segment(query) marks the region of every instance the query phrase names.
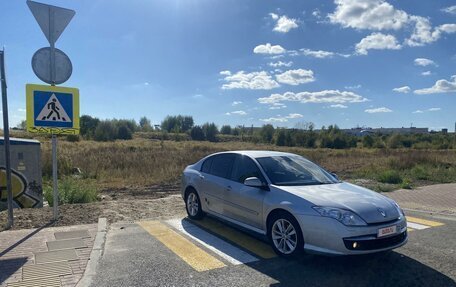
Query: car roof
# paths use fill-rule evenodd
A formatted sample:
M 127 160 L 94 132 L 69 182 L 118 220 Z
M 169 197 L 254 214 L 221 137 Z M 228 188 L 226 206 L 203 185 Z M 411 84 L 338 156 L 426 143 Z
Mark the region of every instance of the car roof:
M 231 151 L 221 152 L 213 154 L 211 154 L 211 156 L 217 154 L 234 153 L 239 154 L 246 155 L 253 158 L 257 158 L 275 156 L 295 156 L 295 154 L 283 152 L 274 151 L 260 150 L 239 150 L 235 151 Z

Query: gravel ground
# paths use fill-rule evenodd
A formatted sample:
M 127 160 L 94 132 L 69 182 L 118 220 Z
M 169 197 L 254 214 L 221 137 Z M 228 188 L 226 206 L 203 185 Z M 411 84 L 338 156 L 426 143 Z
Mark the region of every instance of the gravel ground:
M 42 227 L 46 225 L 51 226 L 63 226 L 81 224 L 97 223 L 99 217 L 106 217 L 110 223 L 121 221 L 131 221 L 146 218 L 155 218 L 185 215 L 185 210 L 184 203 L 181 197 L 177 186 L 153 186 L 142 190 L 136 189 L 128 189 L 126 188 L 112 191 L 105 191 L 100 193 L 100 201 L 92 203 L 82 204 L 69 204 L 60 206 L 60 216 L 58 221 L 52 222 L 52 207 L 45 207 L 37 209 L 14 209 L 14 225 L 13 229 L 25 229 Z M 7 212 L 3 210 L 0 214 L 0 231 L 2 231 L 7 221 Z

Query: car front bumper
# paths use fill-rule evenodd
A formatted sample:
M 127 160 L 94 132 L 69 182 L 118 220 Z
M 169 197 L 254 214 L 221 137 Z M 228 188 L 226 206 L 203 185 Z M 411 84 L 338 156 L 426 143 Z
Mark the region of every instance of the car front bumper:
M 331 255 L 347 255 L 366 254 L 390 250 L 405 245 L 408 239 L 406 218 L 402 216 L 396 221 L 379 224 L 375 224 L 364 226 L 346 226 L 332 218 L 318 216 L 298 215 L 297 218 L 303 233 L 304 241 L 304 248 L 307 252 Z M 396 233 L 386 236 L 378 238 L 377 235 L 378 229 L 392 226 L 396 225 Z

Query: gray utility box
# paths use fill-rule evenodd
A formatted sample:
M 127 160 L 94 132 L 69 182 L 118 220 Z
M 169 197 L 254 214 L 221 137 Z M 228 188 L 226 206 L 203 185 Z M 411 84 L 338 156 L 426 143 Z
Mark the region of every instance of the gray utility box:
M 41 157 L 40 142 L 36 140 L 14 138 L 10 138 L 10 145 L 12 177 L 13 204 L 15 208 L 26 208 L 43 207 L 43 202 L 42 178 L 41 161 Z M 6 179 L 4 138 L 0 136 L 0 211 L 7 209 L 7 198 Z

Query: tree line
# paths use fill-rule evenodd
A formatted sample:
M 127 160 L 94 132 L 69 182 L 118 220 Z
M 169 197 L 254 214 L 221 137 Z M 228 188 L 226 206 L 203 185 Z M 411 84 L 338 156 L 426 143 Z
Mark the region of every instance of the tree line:
M 223 125 L 219 128 L 215 123 L 208 122 L 201 125 L 195 125 L 193 117 L 185 115 L 168 116 L 158 125 L 152 125 L 150 120 L 146 117 L 142 117 L 139 121 L 124 119 L 101 120 L 84 114 L 80 119 L 81 136 L 85 139 L 100 141 L 112 141 L 118 139 L 127 140 L 132 139 L 134 134 L 146 138 L 184 140 L 207 141 L 215 142 L 220 141 L 243 141 L 294 147 L 343 149 L 356 147 L 373 148 L 422 148 L 443 149 L 456 148 L 454 135 L 434 134 L 374 134 L 359 136 L 347 134 L 336 125 L 323 126 L 320 130 L 316 131 L 313 123 L 300 123 L 294 128 L 276 128 L 270 124 L 266 124 L 261 127 L 250 127 Z

